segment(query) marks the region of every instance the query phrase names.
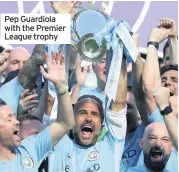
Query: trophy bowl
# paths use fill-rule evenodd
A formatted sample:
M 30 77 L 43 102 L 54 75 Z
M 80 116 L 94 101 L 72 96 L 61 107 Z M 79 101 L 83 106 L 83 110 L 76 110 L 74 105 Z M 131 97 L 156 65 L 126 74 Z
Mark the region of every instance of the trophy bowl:
M 73 24 L 72 29 L 73 27 L 73 32 L 78 40 L 76 45 L 79 53 L 82 58 L 87 61 L 91 62 L 95 62 L 97 61 L 105 55 L 107 48 L 105 39 L 103 38 L 101 43 L 98 45 L 94 38 L 94 34 L 95 34 L 101 31 L 105 26 L 108 19 L 108 16 L 102 11 L 98 9 L 82 9 L 82 10 L 76 13 L 73 19 Z
M 104 38 L 103 39 L 100 46 L 98 45 L 94 39 L 94 35 L 93 33 L 89 33 L 89 34 L 84 35 L 80 40 L 78 44 L 78 51 L 83 59 L 87 61 L 94 62 L 98 61 L 101 58 L 105 55 L 107 49 L 106 42 Z

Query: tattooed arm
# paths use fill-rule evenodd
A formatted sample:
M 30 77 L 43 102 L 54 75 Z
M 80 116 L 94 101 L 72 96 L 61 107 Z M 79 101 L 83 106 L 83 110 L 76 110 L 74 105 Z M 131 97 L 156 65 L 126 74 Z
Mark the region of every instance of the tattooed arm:
M 31 56 L 20 71 L 18 75 L 18 80 L 20 84 L 21 84 L 24 89 L 29 89 L 29 91 L 32 91 L 35 85 L 37 76 L 40 71 L 40 65 L 43 65 L 45 59 L 44 55 L 45 53 L 45 49 L 43 44 L 41 45 L 36 45 L 34 48 L 33 52 Z

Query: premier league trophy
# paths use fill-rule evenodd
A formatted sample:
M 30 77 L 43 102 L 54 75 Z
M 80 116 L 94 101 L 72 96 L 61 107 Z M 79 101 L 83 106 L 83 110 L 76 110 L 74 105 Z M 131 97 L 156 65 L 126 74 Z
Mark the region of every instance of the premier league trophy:
M 81 58 L 88 64 L 93 62 L 97 62 L 101 58 L 106 56 L 107 81 L 105 89 L 105 92 L 108 98 L 115 100 L 120 71 L 121 67 L 122 57 L 125 55 L 128 62 L 135 61 L 139 52 L 131 36 L 132 31 L 128 24 L 124 21 L 116 21 L 104 12 L 104 10 L 96 8 L 91 2 L 90 4 L 82 7 L 77 7 L 74 17 L 72 18 L 71 31 L 71 43 L 73 47 Z M 69 65 L 70 59 L 69 52 L 69 45 L 56 45 L 58 50 L 63 49 L 65 50 L 66 64 L 67 76 L 68 78 Z M 49 50 L 48 52 L 51 52 L 50 47 Z
M 97 43 L 94 36 L 104 28 L 109 18 L 107 14 L 103 11 L 94 7 L 95 6 L 91 6 L 88 8 L 82 8 L 78 10 L 78 11 L 73 18 L 71 30 L 72 30 L 72 44 L 77 47 L 78 52 L 83 59 L 90 62 L 94 62 L 105 56 L 107 48 L 106 41 L 104 38 L 101 40 L 100 44 Z

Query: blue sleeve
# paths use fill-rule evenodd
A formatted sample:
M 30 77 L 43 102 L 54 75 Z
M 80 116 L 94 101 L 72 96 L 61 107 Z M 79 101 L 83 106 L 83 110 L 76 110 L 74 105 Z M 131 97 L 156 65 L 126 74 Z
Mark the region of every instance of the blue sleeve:
M 22 146 L 24 146 L 25 147 L 34 159 L 35 160 L 38 162 L 40 162 L 47 156 L 50 151 L 52 151 L 52 146 L 51 137 L 49 132 L 49 128 L 48 127 L 41 132 L 35 136 L 31 136 L 27 138 L 24 141 L 23 139 Z
M 7 106 L 11 107 L 15 114 L 17 114 L 18 101 L 21 93 L 24 89 L 20 84 L 17 79 L 17 77 L 3 85 L 0 89 L 0 98 L 4 100 L 6 102 Z
M 151 114 L 149 117 L 149 123 L 156 122 L 163 122 L 164 124 L 164 121 L 162 115 L 161 115 L 159 110 L 157 107 Z

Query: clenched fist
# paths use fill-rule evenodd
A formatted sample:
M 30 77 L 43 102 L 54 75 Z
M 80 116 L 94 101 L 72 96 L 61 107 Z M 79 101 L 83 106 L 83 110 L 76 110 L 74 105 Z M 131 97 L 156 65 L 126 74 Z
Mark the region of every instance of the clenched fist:
M 169 38 L 170 37 L 176 37 L 177 33 L 176 22 L 174 20 L 167 18 L 161 18 L 160 20 L 160 24 L 158 26 L 159 28 L 165 31 Z
M 165 110 L 163 109 L 169 105 L 170 92 L 169 88 L 163 87 L 158 87 L 154 92 L 153 94 L 157 105 L 160 110 L 160 111 Z

